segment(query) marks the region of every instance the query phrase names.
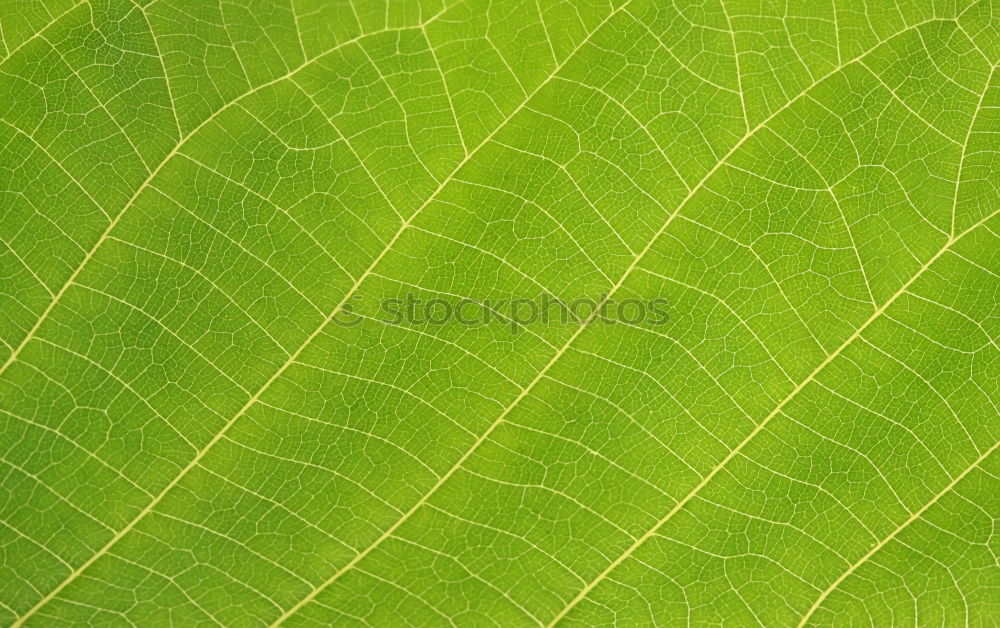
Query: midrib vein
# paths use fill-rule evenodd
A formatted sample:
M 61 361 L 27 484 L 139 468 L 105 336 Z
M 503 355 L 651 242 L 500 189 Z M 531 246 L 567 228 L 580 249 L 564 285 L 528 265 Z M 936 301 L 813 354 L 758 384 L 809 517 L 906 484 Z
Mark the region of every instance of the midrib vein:
M 615 15 L 633 0 L 628 1 L 611 11 L 553 70 L 500 124 L 457 164 L 432 193 L 400 226 L 393 236 L 323 321 L 271 376 L 223 426 L 215 435 L 169 483 L 125 526 L 94 554 L 77 568 L 65 579 L 12 624 L 12 628 L 22 626 L 26 620 L 49 602 L 114 546 L 157 506 L 167 495 L 204 457 L 246 411 L 255 404 L 276 380 L 296 361 L 298 357 L 341 311 L 344 306 L 392 248 L 409 225 L 438 195 L 441 191 L 473 156 L 484 146 L 544 88 L 590 39 L 598 31 Z M 159 172 L 191 137 L 229 107 L 259 90 L 289 78 L 311 63 L 339 48 L 371 35 L 367 34 L 342 43 L 336 47 L 310 60 L 283 76 L 258 86 L 221 108 L 186 135 L 149 175 L 106 229 L 84 259 L 50 303 L 26 337 L 0 369 L 0 376 L 14 360 L 71 285 L 87 263 L 128 209 Z
M 672 221 L 721 166 L 749 139 L 781 113 L 823 81 L 850 65 L 862 59 L 884 42 L 880 42 L 857 57 L 835 68 L 814 82 L 747 132 L 688 192 L 654 235 L 634 258 L 619 279 L 606 294 L 590 314 L 526 386 L 449 469 L 409 509 L 376 539 L 324 582 L 282 615 L 271 626 L 277 626 L 281 624 L 352 568 L 390 537 L 446 483 L 503 422 L 510 413 L 531 391 L 599 314 L 604 304 L 612 298 L 670 225 Z M 910 26 L 893 35 L 890 40 L 927 23 L 942 20 L 934 18 Z M 627 0 L 616 12 L 626 7 L 632 0 Z M 933 259 L 944 252 L 943 248 Z M 562 612 L 553 622 L 561 617 Z M 860 333 L 861 327 L 855 332 Z
M 901 296 L 905 293 L 914 282 L 960 239 L 999 213 L 998 209 L 954 238 L 950 238 L 943 247 L 924 263 L 912 277 L 906 282 L 838 347 L 830 353 L 759 423 L 714 467 L 652 527 L 639 537 L 620 555 L 613 561 L 549 622 L 548 627 L 556 624 L 616 568 L 628 558 L 689 502 L 756 436 L 764 429 L 773 418 L 780 414 L 782 409 L 816 378 L 815 377 L 850 345 Z

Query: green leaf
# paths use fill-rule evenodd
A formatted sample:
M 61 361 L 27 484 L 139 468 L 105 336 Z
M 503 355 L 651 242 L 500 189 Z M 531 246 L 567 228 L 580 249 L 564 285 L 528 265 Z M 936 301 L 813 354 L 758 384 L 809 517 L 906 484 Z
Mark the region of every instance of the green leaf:
M 2 0 L 0 9 L 0 622 L 13 625 L 106 624 L 642 625 L 991 625 L 1000 620 L 1000 75 L 1000 7 L 995 0 L 608 0 L 208 0 Z

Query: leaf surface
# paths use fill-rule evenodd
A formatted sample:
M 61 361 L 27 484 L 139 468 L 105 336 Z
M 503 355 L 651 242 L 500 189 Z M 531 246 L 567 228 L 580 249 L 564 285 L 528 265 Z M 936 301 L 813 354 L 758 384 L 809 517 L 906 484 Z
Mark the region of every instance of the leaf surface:
M 862 2 L 453 0 L 19 1 L 0 6 L 0 219 L 0 620 L 5 624 L 110 624 L 640 625 L 989 625 L 1000 619 L 1000 410 L 1000 6 L 993 0 Z M 515 301 L 667 304 L 667 319 L 607 319 L 597 307 L 578 317 L 520 319 Z M 487 325 L 386 319 L 385 305 L 410 299 L 490 314 Z

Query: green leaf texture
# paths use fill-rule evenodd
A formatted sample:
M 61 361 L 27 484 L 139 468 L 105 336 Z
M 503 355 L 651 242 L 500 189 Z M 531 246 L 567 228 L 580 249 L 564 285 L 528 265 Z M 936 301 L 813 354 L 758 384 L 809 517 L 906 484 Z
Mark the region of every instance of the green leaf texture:
M 483 625 L 983 626 L 1000 624 L 1000 74 L 1000 1 L 980 0 L 2 0 L 0 14 L 0 623 L 7 625 Z M 378 313 L 386 299 L 411 297 L 487 303 L 513 299 L 666 299 L 668 322 L 570 320 L 428 325 L 385 321 Z

